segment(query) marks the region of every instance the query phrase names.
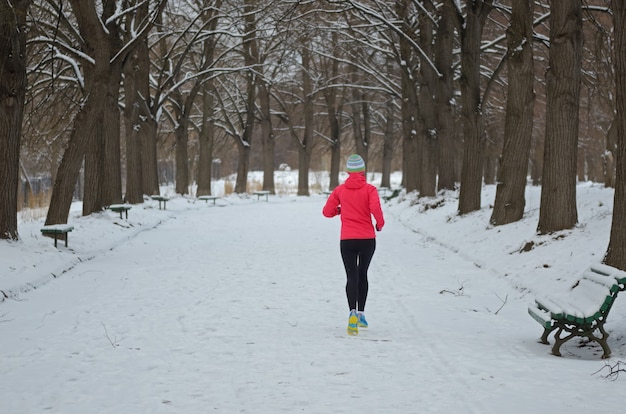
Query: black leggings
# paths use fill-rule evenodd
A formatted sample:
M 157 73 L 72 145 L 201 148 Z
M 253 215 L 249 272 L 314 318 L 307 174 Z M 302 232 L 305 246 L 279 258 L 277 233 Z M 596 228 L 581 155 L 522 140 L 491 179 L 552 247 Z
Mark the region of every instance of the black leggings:
M 350 239 L 348 240 L 341 240 L 340 247 L 342 257 L 347 277 L 346 290 L 346 294 L 350 311 L 358 308 L 359 311 L 364 311 L 366 301 L 368 292 L 368 281 L 367 274 L 376 246 L 376 239 Z

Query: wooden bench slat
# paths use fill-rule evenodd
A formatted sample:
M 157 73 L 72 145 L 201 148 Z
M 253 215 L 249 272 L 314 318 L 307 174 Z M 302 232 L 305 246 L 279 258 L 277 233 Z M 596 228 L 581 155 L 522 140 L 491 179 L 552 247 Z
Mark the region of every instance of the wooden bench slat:
M 592 264 L 589 269 L 598 274 L 602 274 L 614 278 L 621 287 L 622 291 L 626 285 L 626 272 L 601 263 L 596 264 Z
M 617 280 L 613 277 L 601 274 L 595 272 L 589 269 L 582 273 L 582 278 L 607 287 L 611 292 L 616 292 L 620 290 Z
M 528 313 L 538 322 L 546 329 L 549 329 L 553 327 L 553 320 L 550 312 L 543 310 L 536 306 L 530 305 L 528 308 Z

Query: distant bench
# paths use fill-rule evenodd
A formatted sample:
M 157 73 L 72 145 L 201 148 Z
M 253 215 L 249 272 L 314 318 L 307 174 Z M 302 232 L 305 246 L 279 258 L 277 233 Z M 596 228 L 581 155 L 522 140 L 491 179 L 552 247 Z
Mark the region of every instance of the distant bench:
M 57 224 L 53 225 L 47 225 L 41 228 L 41 233 L 45 235 L 54 235 L 54 246 L 57 247 L 57 242 L 59 235 L 65 235 L 65 247 L 68 247 L 68 233 L 72 231 L 74 228 L 73 226 L 65 224 Z
M 127 214 L 126 215 L 126 219 L 128 219 L 128 211 L 132 208 L 130 205 L 126 204 L 114 204 L 109 206 L 110 211 L 118 212 L 120 215 L 120 219 L 124 218 L 123 217 L 123 213 Z
M 166 208 L 166 202 L 169 201 L 169 198 L 164 196 L 156 195 L 152 195 L 150 199 L 155 200 L 159 202 L 159 209 L 161 210 L 161 203 L 163 203 L 163 207 L 162 209 L 165 210 Z
M 197 197 L 199 201 L 200 200 L 205 201 L 207 204 L 208 202 L 209 201 L 213 201 L 214 206 L 216 204 L 216 200 L 220 197 L 209 195 L 205 195 Z
M 261 200 L 259 199 L 263 196 L 265 196 L 266 202 L 268 201 L 268 197 L 270 193 L 270 191 L 265 190 L 261 190 L 259 191 L 254 191 L 253 194 L 257 196 L 257 200 Z
M 552 353 L 557 356 L 561 356 L 560 347 L 566 342 L 575 337 L 585 337 L 600 344 L 603 350 L 602 358 L 609 358 L 611 353 L 607 340 L 609 335 L 604 328 L 608 314 L 619 292 L 626 289 L 626 272 L 601 264 L 594 264 L 584 271 L 580 279 L 571 290 L 564 294 L 555 296 L 540 296 L 535 299 L 535 303 L 528 307 L 528 313 L 545 329 L 539 342 L 549 344 L 548 337 L 553 331 L 555 342 L 552 348 Z

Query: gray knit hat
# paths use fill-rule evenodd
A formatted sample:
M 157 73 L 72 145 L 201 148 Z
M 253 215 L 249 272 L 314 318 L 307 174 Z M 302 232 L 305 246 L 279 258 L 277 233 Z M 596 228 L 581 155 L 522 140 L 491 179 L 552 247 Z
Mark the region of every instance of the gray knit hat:
M 346 166 L 346 171 L 349 173 L 365 172 L 365 163 L 362 157 L 356 154 L 351 154 L 348 158 Z

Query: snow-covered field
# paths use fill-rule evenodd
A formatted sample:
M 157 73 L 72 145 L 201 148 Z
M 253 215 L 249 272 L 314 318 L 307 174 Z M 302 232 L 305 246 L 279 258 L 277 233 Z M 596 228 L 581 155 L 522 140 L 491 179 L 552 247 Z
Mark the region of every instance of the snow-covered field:
M 76 227 L 69 237 L 69 249 L 39 234 L 44 218 L 19 223 L 20 242 L 0 242 L 0 289 L 6 298 L 0 305 L 0 413 L 444 413 L 579 413 L 616 411 L 622 403 L 624 377 L 608 374 L 619 369 L 626 354 L 626 298 L 618 298 L 607 326 L 613 357 L 602 361 L 600 348 L 571 341 L 562 348 L 564 358 L 550 355 L 550 347 L 537 343 L 542 329 L 526 312 L 538 292 L 567 290 L 590 263 L 601 261 L 609 240 L 613 192 L 598 185 L 578 185 L 578 227 L 549 236 L 536 236 L 540 188 L 527 187 L 527 212 L 523 221 L 498 228 L 488 224 L 496 188 L 484 187 L 482 210 L 462 217 L 456 215 L 457 202 L 454 193 L 436 200 L 421 200 L 404 195 L 382 204 L 388 224 L 378 236 L 377 250 L 370 271 L 370 292 L 366 312 L 371 327 L 350 338 L 345 331 L 348 313 L 344 290 L 345 277 L 339 254 L 339 220 L 321 217 L 325 196 L 271 196 L 268 203 L 253 196 L 228 196 L 208 203 L 174 195 L 163 211 L 152 200 L 132 207 L 127 221 L 111 211 L 80 218 L 80 206 L 75 206 L 68 222 Z M 296 172 L 277 172 L 285 188 L 293 184 Z M 532 250 L 520 252 L 531 241 Z

